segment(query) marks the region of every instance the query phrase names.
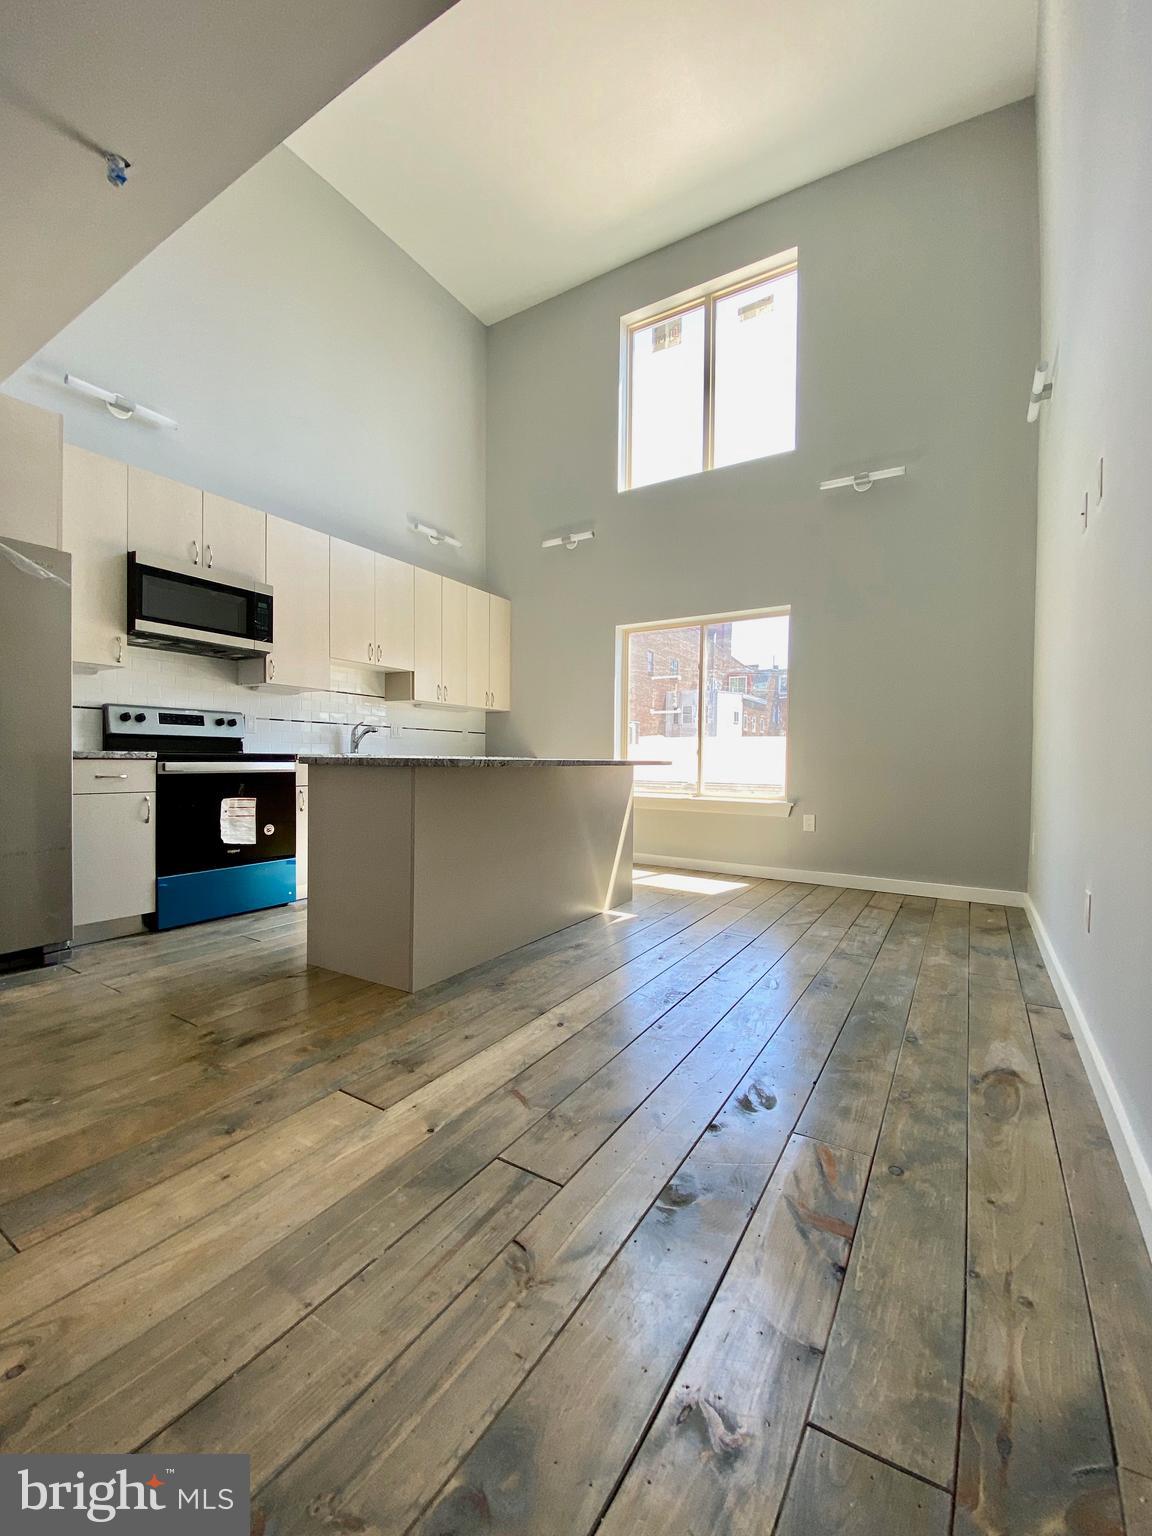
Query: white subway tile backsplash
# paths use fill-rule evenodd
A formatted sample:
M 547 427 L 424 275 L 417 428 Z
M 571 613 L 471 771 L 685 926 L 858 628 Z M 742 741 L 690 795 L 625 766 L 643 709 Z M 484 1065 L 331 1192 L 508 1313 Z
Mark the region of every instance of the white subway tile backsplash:
M 297 694 L 272 694 L 244 688 L 235 681 L 235 663 L 130 646 L 123 667 L 92 674 L 77 673 L 73 679 L 73 749 L 98 750 L 101 745 L 101 707 L 106 703 L 140 704 L 243 713 L 248 721 L 247 740 L 259 750 L 305 753 L 347 752 L 351 725 L 362 720 L 382 727 L 363 741 L 361 752 L 374 754 L 483 755 L 485 748 L 485 717 L 482 711 L 451 711 L 404 703 L 389 703 L 376 694 L 348 694 L 320 690 Z M 349 669 L 340 677 L 351 686 L 374 681 L 365 669 Z

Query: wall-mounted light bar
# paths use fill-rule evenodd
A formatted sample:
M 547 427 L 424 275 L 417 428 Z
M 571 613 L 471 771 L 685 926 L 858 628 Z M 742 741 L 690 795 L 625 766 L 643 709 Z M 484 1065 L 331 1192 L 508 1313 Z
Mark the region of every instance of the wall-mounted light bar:
M 819 489 L 826 490 L 850 487 L 861 493 L 867 491 L 876 481 L 906 476 L 906 466 L 897 466 L 885 469 L 861 472 L 848 476 L 831 479 L 820 483 Z
M 1034 423 L 1038 419 L 1041 403 L 1048 400 L 1053 392 L 1053 384 L 1051 378 L 1051 365 L 1047 362 L 1040 362 L 1035 371 L 1027 412 L 1027 423 Z
M 568 549 L 575 549 L 579 543 L 594 539 L 595 533 L 592 528 L 568 533 L 542 541 L 542 548 L 562 547 Z
M 156 426 L 177 430 L 177 424 L 175 420 L 118 394 L 83 380 L 67 372 L 63 378 L 66 386 L 90 398 L 102 402 L 113 416 L 121 420 L 140 420 Z
M 457 538 L 420 521 L 411 521 L 408 526 L 412 531 L 426 536 L 433 545 L 444 544 L 456 548 L 462 547 L 462 542 Z

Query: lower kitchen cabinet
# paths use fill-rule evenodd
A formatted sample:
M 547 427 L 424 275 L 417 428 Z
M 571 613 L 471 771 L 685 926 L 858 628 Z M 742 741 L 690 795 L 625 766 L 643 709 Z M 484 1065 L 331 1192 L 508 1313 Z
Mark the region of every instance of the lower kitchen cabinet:
M 115 788 L 121 781 L 108 781 L 112 787 L 73 795 L 73 919 L 75 928 L 139 916 L 155 910 L 155 796 L 153 788 Z M 107 767 L 110 774 L 116 765 L 110 762 Z

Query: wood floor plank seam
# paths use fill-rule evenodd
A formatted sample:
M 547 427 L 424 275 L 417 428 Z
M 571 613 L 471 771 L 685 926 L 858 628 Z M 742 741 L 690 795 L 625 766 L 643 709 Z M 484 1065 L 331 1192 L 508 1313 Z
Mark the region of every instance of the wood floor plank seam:
M 510 1158 L 505 1153 L 501 1153 L 495 1161 L 499 1161 L 505 1165 L 516 1169 L 553 1186 L 556 1190 L 562 1188 L 563 1184 L 559 1181 L 547 1179 L 544 1175 L 539 1174 L 534 1171 L 523 1167 Z
M 822 1425 L 815 1424 L 809 1419 L 806 1426 L 871 1460 L 895 1470 L 928 1488 L 944 1494 L 951 1500 L 952 1496 L 951 1488 L 947 1485 L 937 1482 L 898 1463 L 876 1452 L 856 1444 L 851 1440 Z

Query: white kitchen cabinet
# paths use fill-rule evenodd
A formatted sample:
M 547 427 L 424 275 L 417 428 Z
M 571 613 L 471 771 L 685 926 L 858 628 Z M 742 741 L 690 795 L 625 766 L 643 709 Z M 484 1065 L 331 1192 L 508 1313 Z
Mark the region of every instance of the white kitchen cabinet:
M 507 600 L 470 587 L 467 592 L 467 702 L 470 707 L 492 710 L 508 710 L 510 706 L 510 605 Z
M 511 707 L 511 603 L 506 599 L 490 594 L 489 601 L 489 710 L 508 711 Z
M 374 665 L 376 657 L 375 622 L 375 557 L 372 551 L 333 537 L 330 541 L 330 655 L 333 660 L 353 664 Z
M 155 852 L 154 789 L 120 789 L 118 779 L 109 792 L 76 793 L 73 798 L 73 920 L 76 927 L 139 916 L 155 910 Z M 118 771 L 116 762 L 109 762 L 102 765 L 109 774 Z
M 128 549 L 135 552 L 142 563 L 152 563 L 204 576 L 203 491 L 129 464 L 128 469 Z
M 259 510 L 205 491 L 203 498 L 203 556 L 204 574 L 212 579 L 238 585 L 254 582 L 263 584 L 266 579 L 266 514 Z
M 125 463 L 67 444 L 63 451 L 62 545 L 72 556 L 72 665 L 88 672 L 123 665 L 126 643 L 126 568 L 128 501 L 128 468 Z
M 467 590 L 467 678 L 466 701 L 470 708 L 488 709 L 490 701 L 490 597 L 488 593 L 469 586 Z
M 375 663 L 391 670 L 411 672 L 414 665 L 415 587 L 415 570 L 411 564 L 377 553 L 374 560 L 375 580 Z
M 273 648 L 269 654 L 239 663 L 239 682 L 278 693 L 328 688 L 330 680 L 329 610 L 329 536 L 296 523 L 270 515 L 266 520 L 266 581 L 273 589 Z
M 441 678 L 443 702 L 456 705 L 466 704 L 467 687 L 467 586 L 446 576 L 443 580 L 442 603 L 442 647 Z
M 410 697 L 431 702 L 440 702 L 441 696 L 443 578 L 417 566 L 414 573 L 414 656 L 413 679 Z
M 31 405 L 7 395 L 0 395 L 0 536 L 55 548 L 61 547 L 62 416 Z
M 298 900 L 307 897 L 308 853 L 308 787 L 306 782 L 301 782 L 299 769 L 296 787 L 296 895 Z

